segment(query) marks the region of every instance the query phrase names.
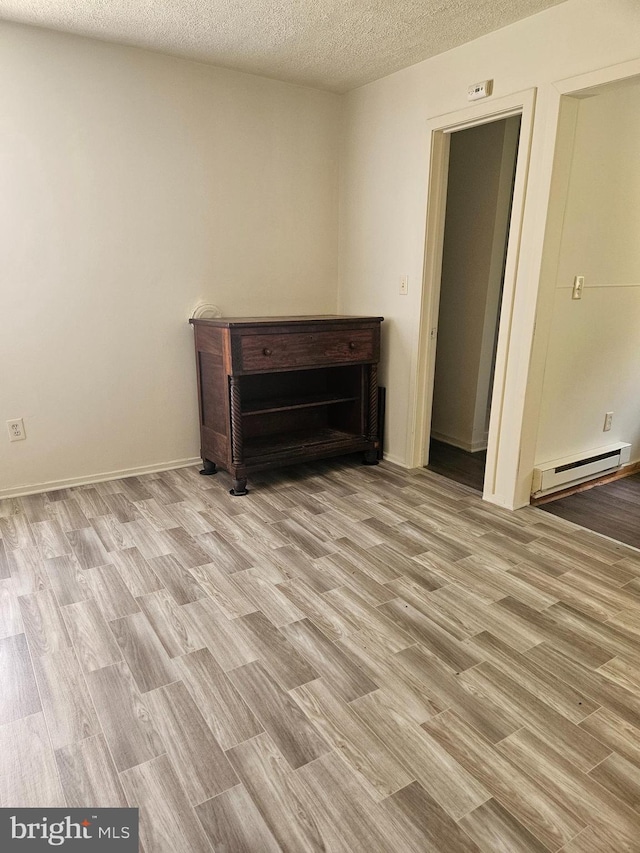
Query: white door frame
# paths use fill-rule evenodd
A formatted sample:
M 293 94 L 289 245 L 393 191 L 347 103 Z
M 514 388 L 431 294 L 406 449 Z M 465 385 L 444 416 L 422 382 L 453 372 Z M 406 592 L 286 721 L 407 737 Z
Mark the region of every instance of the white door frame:
M 544 266 L 545 257 L 544 252 L 548 239 L 545 228 L 555 226 L 548 222 L 551 183 L 554 166 L 563 96 L 582 95 L 592 88 L 640 76 L 640 58 L 558 81 L 545 88 L 546 126 L 543 139 L 539 142 L 536 175 L 538 195 L 526 238 L 529 257 L 531 284 L 529 297 L 521 307 L 521 312 L 531 328 L 535 328 L 527 360 L 522 359 L 519 382 L 524 403 L 521 409 L 520 432 L 517 448 L 518 458 L 517 473 L 508 490 L 509 498 L 505 505 L 515 508 L 528 504 L 530 499 L 532 474 L 536 459 L 536 442 L 547 349 L 553 317 L 552 313 L 555 278 Z
M 415 468 L 427 463 L 431 423 L 446 200 L 450 135 L 457 131 L 517 115 L 521 115 L 521 123 L 509 237 L 507 246 L 503 294 L 495 365 L 483 499 L 508 506 L 508 498 L 498 493 L 497 484 L 500 466 L 515 481 L 517 474 L 518 454 L 513 465 L 513 455 L 501 453 L 502 446 L 520 442 L 520 425 L 514 415 L 510 398 L 519 390 L 508 387 L 509 356 L 515 351 L 512 347 L 514 306 L 519 283 L 518 264 L 531 146 L 536 89 L 524 91 L 486 102 L 479 103 L 460 111 L 433 118 L 428 123 L 431 147 L 425 251 L 425 264 L 418 345 L 417 379 L 414 397 L 412 443 L 410 450 L 410 465 Z

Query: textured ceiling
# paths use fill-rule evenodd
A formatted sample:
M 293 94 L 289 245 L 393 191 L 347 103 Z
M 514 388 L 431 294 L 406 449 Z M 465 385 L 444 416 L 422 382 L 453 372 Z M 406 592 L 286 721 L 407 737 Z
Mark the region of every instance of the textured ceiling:
M 562 0 L 0 0 L 0 18 L 142 47 L 239 70 L 339 92 L 343 92 L 447 50 L 562 2 Z

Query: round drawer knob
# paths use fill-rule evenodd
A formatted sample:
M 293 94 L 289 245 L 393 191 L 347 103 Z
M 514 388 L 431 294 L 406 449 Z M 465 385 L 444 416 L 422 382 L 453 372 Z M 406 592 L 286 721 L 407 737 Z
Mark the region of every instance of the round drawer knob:
M 349 349 L 352 350 L 356 349 L 356 343 L 352 341 L 350 342 L 349 343 Z
M 270 356 L 272 354 L 272 350 L 269 348 L 265 347 L 263 350 L 263 354 L 266 356 Z

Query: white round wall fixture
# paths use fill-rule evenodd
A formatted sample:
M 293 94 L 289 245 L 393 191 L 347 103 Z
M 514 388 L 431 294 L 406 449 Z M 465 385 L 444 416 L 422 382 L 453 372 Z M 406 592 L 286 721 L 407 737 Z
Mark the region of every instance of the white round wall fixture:
M 194 308 L 191 315 L 191 319 L 211 319 L 220 318 L 222 315 L 220 308 L 214 304 L 210 303 L 200 302 Z

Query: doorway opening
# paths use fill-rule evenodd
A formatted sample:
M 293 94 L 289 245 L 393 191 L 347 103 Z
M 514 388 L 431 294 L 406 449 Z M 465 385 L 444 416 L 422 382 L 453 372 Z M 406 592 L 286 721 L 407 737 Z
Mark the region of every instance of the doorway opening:
M 539 391 L 537 437 L 533 464 L 538 468 L 562 468 L 561 457 L 589 458 L 600 447 L 628 444 L 628 462 L 589 478 L 579 477 L 580 469 L 562 485 L 532 493 L 532 500 L 541 510 L 640 549 L 640 373 L 637 362 L 640 345 L 640 254 L 637 237 L 640 220 L 640 173 L 637 166 L 640 141 L 640 75 L 636 74 L 570 89 L 561 95 L 541 281 L 541 315 L 544 319 L 544 370 Z M 576 291 L 578 276 L 583 283 Z
M 430 335 L 435 342 L 435 365 L 427 468 L 483 492 L 494 376 L 521 125 L 521 115 L 511 116 L 450 132 L 439 295 L 436 319 Z

